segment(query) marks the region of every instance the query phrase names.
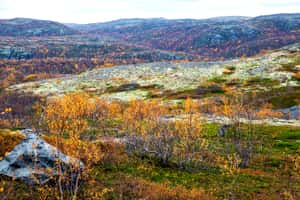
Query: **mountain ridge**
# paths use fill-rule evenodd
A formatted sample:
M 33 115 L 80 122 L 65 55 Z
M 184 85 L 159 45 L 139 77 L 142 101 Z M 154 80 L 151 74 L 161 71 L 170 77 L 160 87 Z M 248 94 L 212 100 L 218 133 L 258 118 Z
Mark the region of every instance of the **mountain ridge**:
M 31 37 L 39 36 L 40 37 L 59 36 L 58 40 L 67 40 L 66 36 L 71 35 L 76 35 L 83 38 L 91 36 L 104 37 L 108 37 L 134 45 L 142 46 L 148 48 L 166 51 L 179 52 L 209 60 L 214 60 L 256 55 L 264 50 L 271 50 L 295 43 L 300 41 L 300 13 L 291 13 L 289 14 L 277 14 L 254 17 L 233 16 L 217 17 L 206 19 L 190 19 L 140 18 L 122 19 L 106 22 L 87 24 L 64 24 L 52 21 L 21 18 L 16 18 L 9 20 L 0 20 L 0 36 L 16 37 L 14 36 Z M 78 42 L 74 40 L 74 45 Z M 7 52 L 7 49 L 2 50 Z
M 77 30 L 72 29 L 61 23 L 48 20 L 40 20 L 28 18 L 14 18 L 12 19 L 0 19 L 0 36 L 60 36 L 78 34 Z

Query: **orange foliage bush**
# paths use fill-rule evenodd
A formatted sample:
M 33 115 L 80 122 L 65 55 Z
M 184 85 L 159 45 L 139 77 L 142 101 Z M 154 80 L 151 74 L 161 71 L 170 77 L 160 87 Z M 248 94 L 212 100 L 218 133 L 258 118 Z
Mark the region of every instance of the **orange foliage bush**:
M 167 113 L 167 109 L 157 101 L 149 101 L 135 100 L 131 100 L 128 107 L 125 110 L 122 117 L 123 119 L 123 128 L 128 131 L 129 134 L 138 134 L 143 136 L 146 135 L 160 134 L 158 130 L 154 132 L 155 127 L 156 129 L 159 123 L 160 125 L 160 117 L 165 114 Z
M 24 136 L 21 134 L 17 132 L 6 130 L 0 129 L 0 161 L 2 156 L 3 157 L 4 157 L 6 153 L 10 152 L 12 149 L 24 139 Z
M 295 73 L 294 77 L 298 80 L 300 80 L 300 72 L 296 72 L 298 73 Z
M 101 145 L 100 143 L 100 148 L 103 155 L 101 162 L 105 164 L 116 165 L 120 164 L 123 162 L 128 160 L 128 156 L 125 151 L 124 148 L 124 146 L 120 144 L 108 143 L 102 143 Z
M 121 200 L 123 196 L 124 197 L 132 199 L 140 199 L 163 200 L 211 200 L 216 199 L 212 195 L 206 194 L 203 190 L 199 189 L 195 189 L 189 190 L 185 189 L 184 187 L 178 186 L 171 188 L 165 184 L 154 183 L 150 182 L 140 179 L 129 178 L 124 181 L 120 182 L 119 186 L 118 186 L 116 191 L 120 192 Z
M 96 144 L 87 141 L 77 140 L 73 138 L 66 139 L 62 138 L 59 138 L 61 145 L 57 148 L 59 148 L 59 150 L 68 155 L 79 159 L 84 162 L 84 164 L 88 166 L 96 164 L 101 160 L 102 156 L 102 154 L 100 150 L 100 146 Z M 56 140 L 57 140 L 56 136 L 43 136 L 43 140 L 44 139 L 50 144 L 54 146 L 56 146 Z
M 263 105 L 261 109 L 256 113 L 256 116 L 261 119 L 266 118 L 279 118 L 283 116 L 283 113 L 275 111 L 274 112 L 271 108 L 271 105 L 270 104 L 266 104 L 264 105 Z
M 97 163 L 101 158 L 101 154 L 100 149 L 97 145 L 90 142 L 81 140 L 81 137 L 88 128 L 88 120 L 92 115 L 95 109 L 95 105 L 88 95 L 84 93 L 76 93 L 72 94 L 68 94 L 53 100 L 47 104 L 44 111 L 42 124 L 44 124 L 46 129 L 50 133 L 50 137 L 46 138 L 50 143 L 54 144 L 57 148 L 62 150 L 65 154 L 70 155 L 84 162 L 84 167 L 79 160 L 75 160 L 69 170 L 62 170 L 63 168 L 62 163 L 57 163 L 57 167 L 59 174 L 58 179 L 56 183 L 58 188 L 60 199 L 70 198 L 71 199 L 77 199 L 80 183 L 82 179 L 88 177 L 88 173 L 92 165 Z M 72 181 L 72 177 L 75 177 L 75 181 Z M 69 188 L 66 190 L 62 189 L 64 188 Z
M 81 133 L 83 133 L 87 128 L 87 119 L 91 114 L 91 112 L 95 109 L 95 105 L 91 102 L 88 95 L 84 93 L 73 93 L 75 94 L 70 94 L 63 96 L 65 97 L 55 99 L 46 106 L 44 116 L 47 127 L 51 134 L 57 134 L 61 136 L 65 133 L 67 133 L 72 137 L 79 139 Z

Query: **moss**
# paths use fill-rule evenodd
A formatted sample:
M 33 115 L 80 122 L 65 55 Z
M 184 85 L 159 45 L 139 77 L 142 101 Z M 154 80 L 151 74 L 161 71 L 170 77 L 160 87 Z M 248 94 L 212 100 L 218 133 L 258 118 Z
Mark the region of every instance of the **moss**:
M 224 78 L 224 76 L 215 76 L 208 80 L 209 82 L 218 83 L 222 83 L 226 82 L 226 80 L 228 79 Z
M 225 66 L 225 69 L 227 69 L 231 71 L 235 71 L 236 69 L 236 67 L 234 66 Z
M 267 103 L 265 102 L 272 104 L 273 108 L 273 109 L 277 109 L 288 108 L 299 104 L 300 98 L 300 87 L 298 86 L 296 87 L 288 87 L 272 88 L 271 90 L 267 91 L 263 91 L 256 93 L 256 100 L 260 102 L 257 103 Z
M 283 95 L 279 95 L 270 99 L 269 101 L 273 106 L 273 108 L 278 109 L 283 108 L 287 108 L 298 105 L 298 101 L 300 98 L 299 93 L 295 94 L 290 94 L 282 96 Z
M 281 141 L 279 141 L 275 143 L 274 147 L 279 149 L 283 151 L 285 151 L 289 153 L 296 153 L 297 151 L 300 147 L 300 141 L 299 143 L 295 142 Z
M 198 99 L 212 96 L 224 94 L 225 92 L 225 90 L 220 86 L 216 84 L 213 84 L 209 85 L 205 85 L 196 87 L 198 88 L 193 89 L 189 89 L 181 91 L 176 92 L 172 91 L 165 91 L 161 94 L 154 97 L 157 97 L 169 99 L 185 99 L 189 98 Z
M 281 159 L 275 158 L 269 157 L 271 158 L 267 158 L 264 162 L 265 167 L 277 168 L 279 167 L 284 163 Z
M 281 69 L 280 67 L 279 71 L 284 71 L 291 72 L 295 73 L 299 71 L 296 68 L 296 66 L 300 65 L 300 56 L 298 56 L 293 58 L 292 57 L 292 61 L 288 63 L 281 64 Z
M 298 129 L 293 129 L 289 130 L 281 134 L 276 137 L 275 138 L 275 139 L 282 140 L 300 140 L 300 130 Z
M 256 77 L 252 77 L 245 81 L 243 85 L 246 86 L 251 86 L 255 85 L 258 86 L 256 85 L 263 86 L 275 86 L 280 84 L 280 81 L 271 79 L 269 78 L 262 78 L 255 76 Z

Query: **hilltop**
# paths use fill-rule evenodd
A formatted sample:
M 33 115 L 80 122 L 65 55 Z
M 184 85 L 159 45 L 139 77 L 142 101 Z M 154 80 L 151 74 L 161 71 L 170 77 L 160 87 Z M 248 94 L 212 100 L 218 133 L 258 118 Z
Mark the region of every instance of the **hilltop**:
M 9 20 L 0 20 L 0 36 L 20 36 L 24 37 L 33 36 L 45 37 L 52 36 L 59 36 L 62 38 L 52 38 L 52 42 L 68 40 L 65 35 L 79 35 L 79 37 L 88 38 L 92 35 L 102 38 L 109 38 L 133 46 L 180 53 L 206 60 L 221 60 L 225 58 L 231 58 L 256 55 L 263 50 L 270 50 L 279 48 L 299 41 L 300 37 L 300 14 L 279 14 L 275 15 L 261 16 L 251 18 L 238 16 L 224 17 L 219 17 L 199 20 L 193 19 L 181 19 L 171 20 L 162 18 L 142 19 L 122 19 L 109 22 L 86 24 L 64 24 L 55 22 L 40 20 L 18 18 Z M 70 54 L 74 53 L 73 48 L 66 46 L 65 51 Z M 19 38 L 13 38 L 14 43 L 20 44 Z M 73 40 L 73 43 L 80 45 L 81 40 Z M 93 46 L 88 46 L 87 51 L 93 52 Z M 56 46 L 48 46 L 50 51 Z M 30 58 L 38 56 L 35 54 L 26 58 Z M 15 56 L 2 58 L 19 58 Z M 5 46 L 0 49 L 3 53 L 5 47 Z M 98 54 L 89 54 L 92 56 L 98 56 Z M 0 40 L 8 40 L 4 38 Z M 107 40 L 106 43 L 111 44 Z
M 299 41 L 300 35 L 299 31 L 300 25 L 300 14 L 276 14 L 278 15 L 261 16 L 252 18 L 246 17 L 220 17 L 200 20 L 190 19 L 169 20 L 161 18 L 149 19 L 130 19 L 120 20 L 104 23 L 91 24 L 79 26 L 79 30 L 95 34 L 108 35 L 131 42 L 159 49 L 176 51 L 180 51 L 212 59 L 238 57 L 244 55 L 248 56 L 257 54 L 264 49 L 274 49 Z
M 56 36 L 73 35 L 79 32 L 77 32 L 77 31 L 64 25 L 60 23 L 46 20 L 42 20 L 23 18 L 13 18 L 15 19 L 1 20 L 0 21 L 0 36 L 16 36 L 20 37 L 33 36 Z

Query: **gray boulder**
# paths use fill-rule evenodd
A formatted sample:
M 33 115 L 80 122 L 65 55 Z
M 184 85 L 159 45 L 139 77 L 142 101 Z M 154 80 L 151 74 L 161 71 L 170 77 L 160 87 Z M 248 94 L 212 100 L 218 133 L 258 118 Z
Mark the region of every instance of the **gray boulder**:
M 275 110 L 281 112 L 282 112 L 287 119 L 296 120 L 300 117 L 300 106 L 294 106 L 292 107 L 283 109 Z
M 39 137 L 36 133 L 29 129 L 26 129 L 21 132 L 27 137 L 19 144 L 5 157 L 0 161 L 0 174 L 3 175 L 22 180 L 30 184 L 44 184 L 54 177 L 58 175 L 57 167 L 57 163 L 61 163 L 65 166 L 75 165 L 80 166 L 79 168 L 83 167 L 83 163 L 76 159 L 68 156 L 62 153 L 56 148 L 49 144 Z
M 225 137 L 227 134 L 231 126 L 231 125 L 224 124 L 226 125 L 221 125 L 223 126 L 219 127 L 217 134 L 219 137 Z

